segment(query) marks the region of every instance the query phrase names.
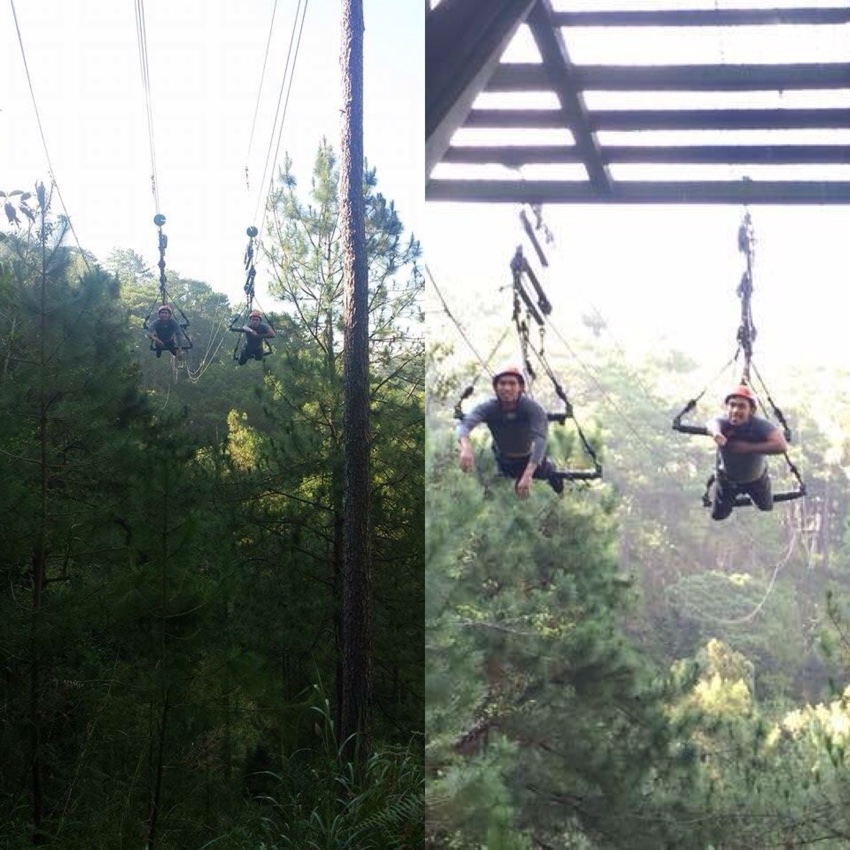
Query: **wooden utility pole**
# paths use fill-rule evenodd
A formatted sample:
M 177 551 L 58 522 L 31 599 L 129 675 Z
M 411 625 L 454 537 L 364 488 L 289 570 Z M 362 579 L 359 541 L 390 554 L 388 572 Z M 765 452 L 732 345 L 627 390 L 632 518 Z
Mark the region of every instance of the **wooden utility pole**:
M 341 55 L 343 90 L 343 122 L 341 147 L 340 222 L 344 275 L 343 429 L 344 433 L 343 586 L 343 631 L 342 654 L 343 690 L 342 713 L 338 727 L 345 759 L 356 757 L 363 765 L 371 750 L 370 727 L 372 695 L 372 647 L 370 519 L 370 461 L 368 284 L 363 187 L 364 162 L 363 145 L 363 36 L 364 28 L 362 0 L 343 0 Z

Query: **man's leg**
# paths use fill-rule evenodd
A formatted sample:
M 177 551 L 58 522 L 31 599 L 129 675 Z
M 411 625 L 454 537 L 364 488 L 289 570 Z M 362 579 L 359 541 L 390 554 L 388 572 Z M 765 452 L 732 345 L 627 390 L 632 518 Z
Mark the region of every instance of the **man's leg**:
M 753 504 L 757 506 L 761 511 L 771 511 L 773 508 L 773 498 L 771 480 L 766 470 L 761 478 L 747 484 L 742 487 L 752 500 Z
M 711 516 L 714 520 L 722 520 L 726 518 L 731 514 L 734 507 L 736 495 L 736 486 L 728 480 L 725 475 L 718 473 L 711 488 L 711 499 L 712 503 Z
M 536 479 L 546 480 L 554 491 L 559 495 L 563 493 L 564 489 L 564 480 L 559 475 L 554 465 L 548 457 L 544 457 L 542 461 L 535 470 L 533 477 Z

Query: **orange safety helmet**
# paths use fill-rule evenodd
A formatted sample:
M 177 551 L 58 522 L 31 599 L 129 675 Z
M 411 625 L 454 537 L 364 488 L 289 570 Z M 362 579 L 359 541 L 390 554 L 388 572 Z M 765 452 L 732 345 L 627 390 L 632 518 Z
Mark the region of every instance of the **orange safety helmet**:
M 757 410 L 758 400 L 750 387 L 744 384 L 742 384 L 737 386 L 724 397 L 724 404 L 728 403 L 731 398 L 736 397 L 740 397 L 748 400 L 753 411 Z
M 252 310 L 249 315 L 249 318 L 262 318 L 262 315 L 260 311 L 256 310 Z
M 158 313 L 160 313 L 164 311 L 166 311 L 170 314 L 174 313 L 173 312 L 171 308 L 168 304 L 163 304 L 158 308 Z
M 514 365 L 507 365 L 499 370 L 493 375 L 492 382 L 494 390 L 498 381 L 501 377 L 509 375 L 516 377 L 522 389 L 525 389 L 526 382 L 524 374 L 518 366 Z

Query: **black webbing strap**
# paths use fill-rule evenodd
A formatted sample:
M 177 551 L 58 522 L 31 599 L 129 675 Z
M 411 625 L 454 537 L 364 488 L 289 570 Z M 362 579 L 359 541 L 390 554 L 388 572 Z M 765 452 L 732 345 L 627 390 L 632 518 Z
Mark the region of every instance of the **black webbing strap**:
M 742 382 L 748 384 L 750 380 L 750 367 L 752 356 L 752 347 L 757 334 L 752 317 L 751 300 L 753 289 L 753 272 L 755 239 L 750 214 L 746 212 L 738 233 L 738 248 L 746 257 L 746 267 L 736 291 L 741 301 L 741 321 L 737 334 L 737 341 L 744 354 L 744 366 L 742 376 Z

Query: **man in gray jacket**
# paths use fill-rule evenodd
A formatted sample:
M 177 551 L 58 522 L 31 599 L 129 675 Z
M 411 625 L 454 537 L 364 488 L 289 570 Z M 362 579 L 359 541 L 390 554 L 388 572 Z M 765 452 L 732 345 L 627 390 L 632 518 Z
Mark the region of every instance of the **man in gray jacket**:
M 525 379 L 521 369 L 510 365 L 496 373 L 492 382 L 496 397 L 478 405 L 466 415 L 458 426 L 457 433 L 460 445 L 459 463 L 462 471 L 471 472 L 474 466 L 474 457 L 469 434 L 481 422 L 487 425 L 493 438 L 493 449 L 500 474 L 516 479 L 515 489 L 520 500 L 528 497 L 533 479 L 546 480 L 557 494 L 562 494 L 564 487 L 563 480 L 545 454 L 548 429 L 548 416 L 539 404 L 525 395 Z

